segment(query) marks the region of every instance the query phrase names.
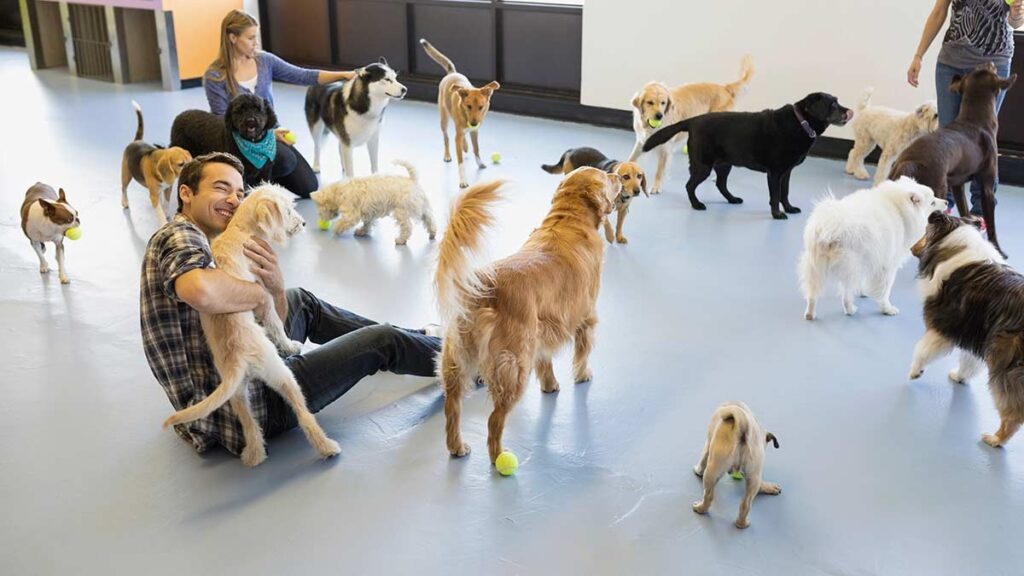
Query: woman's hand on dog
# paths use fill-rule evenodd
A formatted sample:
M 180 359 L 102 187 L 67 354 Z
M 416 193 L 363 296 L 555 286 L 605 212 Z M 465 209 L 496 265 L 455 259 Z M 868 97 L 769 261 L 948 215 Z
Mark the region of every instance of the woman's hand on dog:
M 271 295 L 276 297 L 284 293 L 284 279 L 278 263 L 276 254 L 271 246 L 265 241 L 256 237 L 251 237 L 249 241 L 245 243 L 243 247 L 245 255 L 253 262 L 252 272 L 256 275 L 258 280 Z

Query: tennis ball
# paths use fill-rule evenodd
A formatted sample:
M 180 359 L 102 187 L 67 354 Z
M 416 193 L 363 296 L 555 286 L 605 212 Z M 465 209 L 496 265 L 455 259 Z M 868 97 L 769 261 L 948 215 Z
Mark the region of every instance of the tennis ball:
M 471 124 L 473 123 L 468 124 L 469 131 L 477 131 L 480 125 L 478 124 Z
M 738 470 L 736 470 L 729 473 L 730 477 L 735 480 L 743 480 L 744 476 L 742 472 Z
M 329 230 L 328 229 L 330 225 L 329 221 L 321 219 L 319 219 L 318 222 L 318 228 L 323 231 Z
M 503 476 L 509 476 L 515 473 L 518 467 L 518 459 L 514 454 L 508 451 L 503 451 L 497 458 L 495 462 L 495 466 L 498 472 Z
M 1014 0 L 1005 0 L 1007 5 L 1013 6 Z
M 295 144 L 297 140 L 297 138 L 293 132 L 289 131 L 284 134 L 284 139 L 287 143 L 291 144 Z
M 662 125 L 662 120 L 652 118 L 648 120 L 649 127 L 657 129 Z
M 688 155 L 688 145 L 684 145 L 683 150 L 682 150 L 684 155 Z
M 73 240 L 78 240 L 81 236 L 81 230 L 78 226 L 67 229 L 64 234 L 68 239 Z
M 492 163 L 497 164 L 499 164 L 501 160 L 501 156 L 498 152 L 494 152 L 491 156 Z

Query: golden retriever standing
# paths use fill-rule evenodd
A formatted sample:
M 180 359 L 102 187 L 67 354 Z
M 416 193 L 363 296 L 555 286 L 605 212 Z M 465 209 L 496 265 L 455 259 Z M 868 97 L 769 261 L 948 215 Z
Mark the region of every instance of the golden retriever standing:
M 488 423 L 488 449 L 492 464 L 502 451 L 502 434 L 506 416 L 523 394 L 530 373 L 535 369 L 543 392 L 556 392 L 560 387 L 552 371 L 551 357 L 559 348 L 574 339 L 573 377 L 577 383 L 591 380 L 592 375 L 587 365 L 597 319 L 595 309 L 605 246 L 597 229 L 610 212 L 621 189 L 620 177 L 589 167 L 574 170 L 562 181 L 553 198 L 549 214 L 517 253 L 480 268 L 474 268 L 469 257 L 481 248 L 484 230 L 494 221 L 489 206 L 500 198 L 501 181 L 477 184 L 454 203 L 446 232 L 440 244 L 435 286 L 441 315 L 446 331 L 437 370 L 444 386 L 447 446 L 453 456 L 461 457 L 471 452 L 460 433 L 461 400 L 464 390 L 478 374 L 487 382 L 494 407 Z
M 303 393 L 290 370 L 278 355 L 275 345 L 290 355 L 298 353 L 301 343 L 290 340 L 275 309 L 273 298 L 267 293 L 262 318 L 257 319 L 253 312 L 222 314 L 200 314 L 201 324 L 217 369 L 222 379 L 220 385 L 203 400 L 170 416 L 164 423 L 164 428 L 206 417 L 227 402 L 241 423 L 246 444 L 241 457 L 243 463 L 248 466 L 258 465 L 267 457 L 263 434 L 249 407 L 247 378 L 257 378 L 282 396 L 297 414 L 299 425 L 320 456 L 326 458 L 340 453 L 340 448 L 336 442 L 328 438 L 307 407 Z M 243 252 L 243 245 L 253 236 L 281 245 L 304 227 L 305 223 L 293 207 L 292 195 L 280 186 L 266 184 L 255 189 L 238 208 L 225 231 L 211 243 L 211 251 L 218 268 L 239 279 L 256 282 L 256 276 L 250 269 L 250 262 Z
M 691 117 L 711 112 L 728 111 L 733 109 L 737 95 L 753 76 L 754 70 L 752 58 L 748 55 L 741 60 L 741 78 L 729 84 L 701 83 L 686 84 L 671 88 L 660 82 L 650 82 L 634 95 L 632 101 L 634 130 L 636 137 L 636 143 L 628 161 L 635 162 L 642 153 L 645 140 L 664 123 L 669 125 Z M 651 193 L 659 194 L 671 155 L 685 144 L 686 135 L 678 135 L 658 149 L 658 163 Z
M 465 76 L 457 72 L 453 63 L 426 40 L 421 38 L 420 43 L 431 58 L 445 69 L 446 74 L 440 82 L 438 89 L 438 106 L 445 148 L 444 161 L 451 162 L 449 146 L 448 123 L 450 117 L 454 123 L 456 150 L 461 188 L 467 188 L 463 159 L 468 150 L 465 138 L 466 132 L 470 133 L 475 158 L 480 169 L 486 168 L 486 164 L 481 160 L 478 142 L 478 131 L 489 109 L 491 95 L 501 87 L 497 81 L 493 81 L 480 88 L 475 88 Z

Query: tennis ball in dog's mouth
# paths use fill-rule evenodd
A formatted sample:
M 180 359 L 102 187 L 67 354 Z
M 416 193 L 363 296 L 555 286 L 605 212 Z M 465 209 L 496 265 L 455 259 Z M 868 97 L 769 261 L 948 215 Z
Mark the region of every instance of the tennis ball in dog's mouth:
M 653 118 L 652 118 L 648 120 L 649 127 L 657 129 L 662 125 L 662 120 Z
M 495 466 L 498 472 L 503 476 L 509 476 L 515 473 L 518 467 L 518 459 L 512 452 L 504 451 L 497 458 L 495 462 Z
M 493 164 L 499 164 L 501 160 L 501 156 L 499 152 L 495 152 L 491 154 L 491 159 Z
M 293 132 L 289 131 L 284 134 L 284 139 L 287 143 L 291 144 L 295 144 L 297 140 L 297 138 Z
M 738 470 L 735 470 L 729 473 L 729 474 L 732 479 L 737 480 L 743 480 L 744 476 L 742 472 Z
M 78 240 L 81 236 L 81 230 L 78 226 L 67 229 L 64 234 L 68 239 L 73 240 Z
M 329 221 L 323 219 L 319 219 L 318 222 L 318 226 L 319 230 L 325 231 L 328 230 L 328 229 L 330 225 Z
M 468 124 L 468 129 L 471 131 L 477 131 L 480 126 L 479 124 L 475 124 L 472 123 Z

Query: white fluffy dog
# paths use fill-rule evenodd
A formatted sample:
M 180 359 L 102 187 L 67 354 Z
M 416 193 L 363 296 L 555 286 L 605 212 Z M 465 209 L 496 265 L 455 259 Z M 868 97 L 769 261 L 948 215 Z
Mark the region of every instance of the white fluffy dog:
M 745 480 L 745 492 L 735 524 L 740 529 L 749 527 L 748 515 L 752 501 L 758 493 L 777 495 L 781 493 L 781 488 L 778 484 L 761 480 L 765 453 L 765 444 L 771 442 L 775 448 L 779 447 L 777 438 L 771 433 L 764 431 L 747 405 L 741 402 L 726 402 L 716 409 L 708 426 L 707 437 L 700 461 L 694 468 L 694 473 L 703 480 L 704 492 L 703 499 L 693 504 L 693 510 L 699 514 L 706 514 L 712 504 L 716 484 L 725 473 L 741 472 Z
M 854 145 L 848 156 L 846 172 L 862 180 L 868 179 L 869 175 L 864 164 L 864 158 L 878 146 L 882 148 L 873 183 L 877 185 L 888 176 L 893 163 L 907 146 L 920 136 L 935 131 L 938 127 L 938 116 L 936 104 L 930 101 L 920 105 L 912 114 L 881 106 L 869 106 L 872 90 L 868 88 L 856 110 L 852 125 L 855 135 Z
M 932 190 L 907 177 L 894 181 L 887 181 L 872 189 L 861 190 L 837 200 L 830 194 L 818 203 L 808 219 L 804 233 L 805 249 L 799 260 L 799 273 L 802 290 L 807 302 L 805 319 L 814 320 L 816 302 L 823 292 L 829 274 L 837 278 L 844 311 L 849 316 L 857 311 L 853 298 L 861 294 L 875 298 L 883 314 L 894 315 L 900 312 L 889 300 L 896 274 L 910 255 L 910 249 L 924 234 L 929 213 L 946 208 L 945 199 L 936 199 Z
M 419 184 L 416 170 L 410 163 L 395 159 L 395 164 L 405 168 L 409 176 L 389 175 L 376 175 L 337 182 L 311 194 L 310 198 L 316 203 L 320 220 L 326 223 L 341 215 L 333 227 L 333 233 L 338 236 L 362 221 L 362 225 L 354 232 L 356 236 L 368 235 L 375 220 L 391 214 L 401 230 L 395 241 L 397 245 L 405 245 L 412 231 L 411 219 L 415 218 L 421 221 L 433 240 L 437 234 L 431 208 L 425 193 Z
M 241 423 L 246 444 L 241 459 L 248 466 L 259 465 L 266 457 L 263 434 L 249 407 L 247 378 L 257 378 L 281 395 L 297 414 L 299 425 L 320 456 L 326 458 L 340 453 L 340 448 L 336 442 L 328 438 L 308 409 L 303 393 L 293 374 L 278 355 L 275 345 L 288 354 L 298 353 L 301 343 L 290 340 L 275 309 L 273 298 L 266 293 L 263 318 L 256 318 L 253 312 L 222 314 L 200 314 L 201 324 L 221 380 L 219 386 L 203 400 L 170 416 L 164 423 L 164 427 L 192 421 L 207 416 L 228 402 Z M 251 262 L 243 253 L 243 244 L 254 236 L 279 245 L 303 228 L 305 223 L 293 207 L 292 195 L 278 185 L 266 184 L 253 190 L 237 209 L 226 230 L 211 243 L 211 250 L 218 269 L 240 279 L 253 282 L 258 280 L 250 268 Z

